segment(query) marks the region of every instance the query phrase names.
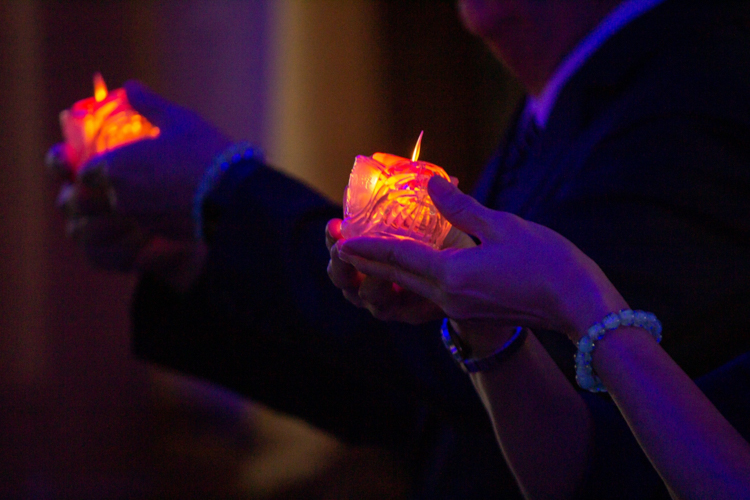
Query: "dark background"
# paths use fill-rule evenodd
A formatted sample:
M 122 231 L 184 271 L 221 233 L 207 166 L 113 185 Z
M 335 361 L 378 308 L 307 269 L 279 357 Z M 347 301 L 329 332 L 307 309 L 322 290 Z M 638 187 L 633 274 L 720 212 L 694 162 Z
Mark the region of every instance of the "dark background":
M 43 170 L 45 150 L 60 139 L 57 113 L 91 94 L 91 74 L 100 70 L 112 89 L 130 78 L 138 78 L 169 98 L 198 111 L 238 139 L 248 139 L 276 151 L 287 151 L 277 135 L 286 133 L 284 126 L 272 125 L 277 94 L 272 77 L 284 41 L 300 30 L 324 48 L 312 65 L 306 56 L 297 67 L 303 82 L 319 82 L 323 104 L 313 112 L 302 106 L 290 116 L 306 116 L 304 123 L 330 123 L 309 140 L 317 146 L 300 152 L 312 166 L 280 165 L 338 200 L 354 155 L 383 151 L 408 157 L 420 130 L 426 130 L 421 158 L 445 167 L 467 190 L 493 149 L 519 91 L 478 40 L 463 32 L 451 2 L 306 2 L 303 9 L 293 1 L 86 2 L 51 1 L 0 2 L 0 228 L 0 498 L 363 498 L 400 497 L 406 486 L 397 466 L 381 451 L 348 447 L 303 424 L 198 381 L 155 369 L 130 356 L 127 308 L 135 277 L 91 269 L 73 243 L 65 239 L 65 221 L 53 206 L 58 186 Z M 334 40 L 349 14 L 370 33 L 351 55 L 352 46 Z M 349 84 L 351 95 L 366 95 L 373 117 L 347 116 L 355 101 L 334 100 L 338 84 Z M 351 66 L 339 62 L 351 60 L 371 70 L 367 91 L 358 92 Z M 287 8 L 303 13 L 296 23 L 279 22 L 277 10 Z M 336 124 L 367 123 L 351 139 Z M 285 89 L 287 99 L 297 91 Z

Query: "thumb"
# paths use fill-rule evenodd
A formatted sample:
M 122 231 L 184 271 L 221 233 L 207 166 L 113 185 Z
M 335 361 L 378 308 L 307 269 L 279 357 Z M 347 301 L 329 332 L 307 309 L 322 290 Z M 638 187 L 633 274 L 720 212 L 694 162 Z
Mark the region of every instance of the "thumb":
M 475 235 L 483 241 L 490 232 L 490 210 L 484 207 L 472 197 L 461 192 L 455 185 L 439 176 L 433 176 L 428 182 L 428 191 L 435 205 L 442 215 L 453 225 L 466 233 Z
M 168 115 L 168 111 L 173 105 L 172 103 L 151 90 L 146 86 L 140 82 L 133 80 L 125 82 L 124 87 L 129 103 L 135 110 L 146 118 L 153 124 L 159 127 L 164 127 Z

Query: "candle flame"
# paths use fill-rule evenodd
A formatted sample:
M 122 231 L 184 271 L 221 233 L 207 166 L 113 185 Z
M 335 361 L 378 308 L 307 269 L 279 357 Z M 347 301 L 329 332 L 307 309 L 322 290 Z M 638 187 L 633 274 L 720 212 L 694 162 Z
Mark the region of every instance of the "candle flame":
M 101 102 L 106 98 L 108 94 L 108 90 L 104 81 L 100 73 L 95 73 L 93 78 L 94 90 L 94 97 L 96 102 Z
M 418 159 L 420 152 L 421 146 L 421 142 L 424 132 L 425 131 L 421 131 L 417 142 L 414 149 L 411 159 L 412 162 L 416 162 Z

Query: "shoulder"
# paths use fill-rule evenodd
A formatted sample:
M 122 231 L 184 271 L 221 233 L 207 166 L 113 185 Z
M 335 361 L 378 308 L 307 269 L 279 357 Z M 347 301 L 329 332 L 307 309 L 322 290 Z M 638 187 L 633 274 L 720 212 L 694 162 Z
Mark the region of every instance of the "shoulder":
M 746 122 L 750 111 L 747 82 L 750 77 L 750 31 L 744 9 L 689 0 L 682 2 L 669 0 L 637 19 L 617 33 L 598 50 L 571 81 L 565 92 L 567 98 L 576 101 L 581 108 L 583 126 L 614 109 L 618 109 L 621 123 L 682 112 L 720 115 Z

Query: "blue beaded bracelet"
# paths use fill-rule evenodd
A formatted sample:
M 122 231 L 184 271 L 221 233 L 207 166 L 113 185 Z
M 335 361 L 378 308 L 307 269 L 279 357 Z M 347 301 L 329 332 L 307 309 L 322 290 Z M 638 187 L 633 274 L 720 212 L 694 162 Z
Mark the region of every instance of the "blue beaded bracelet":
M 601 380 L 594 372 L 592 365 L 592 355 L 597 341 L 601 340 L 605 334 L 622 326 L 627 326 L 643 328 L 650 332 L 657 342 L 661 341 L 662 325 L 653 313 L 641 311 L 634 311 L 630 309 L 608 314 L 602 321 L 591 326 L 577 344 L 577 352 L 575 356 L 576 368 L 576 381 L 581 388 L 594 392 L 607 392 Z
M 203 207 L 204 202 L 211 192 L 215 190 L 229 168 L 245 160 L 256 160 L 262 162 L 264 161 L 263 154 L 260 150 L 245 142 L 233 144 L 216 157 L 212 164 L 206 171 L 196 191 L 193 207 L 193 215 L 196 225 L 196 239 L 202 239 L 204 230 Z

